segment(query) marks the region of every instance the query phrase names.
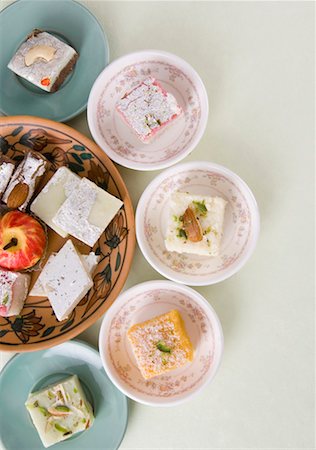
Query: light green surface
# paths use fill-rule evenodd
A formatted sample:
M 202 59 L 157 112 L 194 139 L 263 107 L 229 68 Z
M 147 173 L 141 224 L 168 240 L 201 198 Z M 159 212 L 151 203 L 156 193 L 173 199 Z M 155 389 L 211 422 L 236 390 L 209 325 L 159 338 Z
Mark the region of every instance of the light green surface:
M 261 233 L 256 251 L 248 263 L 237 275 L 215 286 L 197 288 L 210 302 L 218 314 L 223 326 L 225 341 L 223 362 L 213 383 L 189 403 L 175 408 L 156 409 L 131 403 L 128 429 L 120 449 L 252 449 L 310 449 L 314 447 L 314 352 L 313 341 L 314 319 L 313 288 L 313 167 L 314 85 L 313 36 L 314 6 L 311 2 L 139 2 L 113 2 L 91 1 L 84 3 L 96 16 L 107 31 L 112 59 L 134 50 L 156 48 L 172 52 L 187 60 L 201 75 L 209 95 L 210 107 L 209 123 L 202 141 L 185 161 L 206 159 L 229 167 L 247 182 L 257 198 L 261 214 Z M 159 172 L 141 173 L 118 167 L 130 191 L 135 206 L 146 185 Z M 126 287 L 148 280 L 161 278 L 146 262 L 137 249 L 135 258 Z M 80 337 L 96 345 L 101 319 L 94 325 Z M 69 123 L 89 137 L 85 113 Z

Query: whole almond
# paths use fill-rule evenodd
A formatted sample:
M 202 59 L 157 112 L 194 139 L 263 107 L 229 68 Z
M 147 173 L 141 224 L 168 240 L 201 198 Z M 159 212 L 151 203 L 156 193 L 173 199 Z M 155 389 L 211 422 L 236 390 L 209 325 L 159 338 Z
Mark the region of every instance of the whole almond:
M 198 242 L 202 240 L 203 238 L 203 234 L 201 226 L 193 211 L 190 207 L 188 207 L 185 212 L 183 216 L 183 227 L 188 239 L 192 242 Z
M 18 183 L 13 189 L 10 193 L 7 200 L 7 206 L 10 208 L 17 208 L 21 206 L 27 199 L 29 192 L 29 187 L 27 184 L 23 183 Z

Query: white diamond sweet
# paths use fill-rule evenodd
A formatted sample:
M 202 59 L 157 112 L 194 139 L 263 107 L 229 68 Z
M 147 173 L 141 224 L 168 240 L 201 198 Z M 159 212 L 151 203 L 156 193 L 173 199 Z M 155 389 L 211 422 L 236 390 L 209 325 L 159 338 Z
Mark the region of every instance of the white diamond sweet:
M 92 278 L 88 273 L 76 249 L 71 240 L 68 240 L 56 255 L 52 255 L 42 270 L 41 275 L 41 284 L 50 302 L 56 316 L 59 321 L 61 321 L 68 317 L 68 316 L 90 289 L 93 285 Z
M 66 232 L 80 240 L 92 248 L 110 222 L 123 204 L 122 201 L 111 195 L 87 179 L 82 177 L 79 187 L 72 191 L 69 196 L 62 205 L 52 220 L 54 224 Z
M 97 256 L 95 253 L 91 252 L 87 255 L 80 255 L 81 260 L 88 274 L 92 275 L 98 263 L 100 256 Z M 48 297 L 42 283 L 42 278 L 41 273 L 35 283 L 33 287 L 29 293 L 29 296 L 33 296 Z M 56 253 L 52 253 L 45 266 L 45 269 L 48 270 Z

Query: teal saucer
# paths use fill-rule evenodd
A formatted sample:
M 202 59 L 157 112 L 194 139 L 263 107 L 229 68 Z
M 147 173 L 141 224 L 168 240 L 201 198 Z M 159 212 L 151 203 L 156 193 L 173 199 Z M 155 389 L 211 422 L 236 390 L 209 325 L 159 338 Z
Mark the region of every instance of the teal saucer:
M 0 396 L 1 400 L 0 417 L 0 442 L 6 450 L 31 450 L 44 449 L 36 430 L 24 405 L 30 391 L 38 390 L 71 374 L 77 374 L 88 399 L 94 407 L 95 420 L 92 427 L 88 430 L 77 434 L 67 440 L 53 446 L 54 450 L 104 449 L 109 450 L 116 450 L 119 446 L 125 433 L 127 422 L 128 410 L 126 397 L 111 383 L 104 371 L 99 354 L 94 348 L 85 343 L 78 341 L 70 341 L 49 349 L 35 352 L 17 354 L 9 361 L 2 371 L 0 377 Z
M 107 39 L 102 28 L 90 11 L 80 4 L 71 0 L 18 0 L 4 9 L 0 14 L 0 40 L 1 44 L 0 55 L 0 111 L 6 115 L 27 115 L 38 116 L 61 122 L 69 120 L 85 110 L 92 85 L 99 74 L 109 62 L 109 51 Z M 6 67 L 14 53 L 25 39 L 35 28 L 47 31 L 74 47 L 79 54 L 79 58 L 74 69 L 57 92 L 53 93 L 48 93 L 34 86 L 12 72 Z

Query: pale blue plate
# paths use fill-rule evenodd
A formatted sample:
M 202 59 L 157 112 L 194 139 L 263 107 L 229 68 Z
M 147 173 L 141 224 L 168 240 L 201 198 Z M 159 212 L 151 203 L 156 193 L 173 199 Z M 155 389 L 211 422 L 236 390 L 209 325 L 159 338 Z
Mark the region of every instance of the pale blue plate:
M 107 39 L 102 28 L 93 15 L 83 5 L 71 0 L 18 0 L 0 12 L 0 110 L 7 115 L 29 115 L 38 116 L 62 122 L 67 121 L 85 110 L 92 85 L 99 74 L 109 62 L 109 51 Z M 79 58 L 74 69 L 57 92 L 53 93 L 48 93 L 22 79 L 7 68 L 8 63 L 17 49 L 34 28 L 38 28 L 50 32 L 75 48 L 79 54 Z
M 44 449 L 36 430 L 33 425 L 24 404 L 30 392 L 42 388 L 71 374 L 77 374 L 85 392 L 94 409 L 95 419 L 93 426 L 88 430 L 78 434 L 67 440 L 53 446 L 53 450 L 74 450 L 89 449 L 116 450 L 119 446 L 126 431 L 128 412 L 127 399 L 110 381 L 104 371 L 99 354 L 94 348 L 82 342 L 73 340 L 49 349 L 35 352 L 18 354 L 10 360 L 1 372 L 0 385 L 0 397 L 1 401 L 0 414 L 0 441 L 6 450 L 31 450 Z

